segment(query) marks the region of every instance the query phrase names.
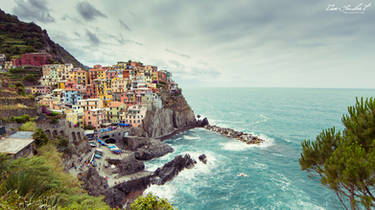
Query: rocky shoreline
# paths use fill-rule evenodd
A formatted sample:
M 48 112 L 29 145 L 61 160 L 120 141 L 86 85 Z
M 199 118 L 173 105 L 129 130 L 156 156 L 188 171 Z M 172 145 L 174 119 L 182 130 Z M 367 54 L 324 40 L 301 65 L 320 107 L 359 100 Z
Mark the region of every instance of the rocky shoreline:
M 233 129 L 228 128 L 224 128 L 214 125 L 208 125 L 210 124 L 206 125 L 205 124 L 204 128 L 212 132 L 225 136 L 229 138 L 233 138 L 238 140 L 247 144 L 260 144 L 266 141 L 258 137 L 251 134 L 233 130 Z
M 185 156 L 179 155 L 172 160 L 157 169 L 149 175 L 143 176 L 124 182 L 118 184 L 112 187 L 109 187 L 105 178 L 99 175 L 99 174 L 95 168 L 89 168 L 89 170 L 82 173 L 79 176 L 80 181 L 83 183 L 82 187 L 87 191 L 89 195 L 97 196 L 104 195 L 106 203 L 112 208 L 126 208 L 135 198 L 143 193 L 149 186 L 153 184 L 158 185 L 162 185 L 171 180 L 178 175 L 181 171 L 185 169 L 189 169 L 193 168 L 196 163 L 196 160 L 192 159 L 189 154 L 183 155 Z M 199 160 L 205 163 L 207 162 L 206 156 L 202 154 Z M 128 162 L 128 160 L 122 160 L 122 162 Z
M 207 158 L 205 154 L 200 155 L 197 161 L 193 159 L 187 154 L 183 156 L 179 155 L 169 162 L 154 171 L 145 171 L 144 161 L 160 157 L 172 152 L 174 149 L 162 141 L 168 139 L 182 132 L 195 128 L 204 128 L 212 132 L 231 138 L 237 139 L 248 144 L 259 144 L 265 141 L 257 137 L 246 133 L 240 132 L 227 128 L 223 128 L 213 125 L 209 125 L 207 118 L 196 120 L 194 114 L 183 98 L 178 102 L 179 106 L 171 106 L 171 101 L 168 108 L 151 110 L 143 123 L 143 127 L 139 132 L 135 132 L 133 136 L 124 137 L 116 142 L 117 146 L 127 152 L 126 156 L 118 159 L 110 158 L 104 159 L 98 168 L 92 168 L 77 175 L 79 179 L 83 183 L 83 187 L 90 195 L 97 196 L 105 196 L 104 201 L 112 208 L 126 209 L 129 205 L 151 185 L 162 185 L 176 177 L 183 170 L 193 168 L 197 162 L 207 163 Z M 176 109 L 179 107 L 185 107 L 185 109 Z M 107 168 L 102 169 L 105 164 Z

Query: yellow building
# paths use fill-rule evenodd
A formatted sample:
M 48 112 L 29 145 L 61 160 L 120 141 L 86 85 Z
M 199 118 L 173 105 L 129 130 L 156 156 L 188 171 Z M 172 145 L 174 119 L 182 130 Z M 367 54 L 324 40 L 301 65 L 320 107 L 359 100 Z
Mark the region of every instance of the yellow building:
M 83 108 L 79 105 L 73 105 L 72 108 L 66 109 L 65 114 L 66 112 L 66 121 L 70 122 L 71 124 L 71 126 L 82 126 L 83 124 L 84 115 Z
M 57 83 L 58 90 L 59 89 L 65 89 L 65 82 L 67 81 L 61 81 Z
M 124 110 L 126 109 L 126 105 L 124 103 L 118 102 L 110 102 L 108 106 L 109 108 L 107 115 L 111 123 L 120 123 L 120 113 Z
M 79 85 L 86 85 L 88 82 L 88 72 L 84 70 L 80 69 L 76 70 L 72 72 L 73 77 L 72 81 L 73 80 Z
M 127 85 L 129 80 L 128 79 L 118 78 L 114 78 L 113 80 L 112 78 L 112 83 L 111 87 L 112 93 L 116 93 L 125 92 L 126 88 L 127 90 Z

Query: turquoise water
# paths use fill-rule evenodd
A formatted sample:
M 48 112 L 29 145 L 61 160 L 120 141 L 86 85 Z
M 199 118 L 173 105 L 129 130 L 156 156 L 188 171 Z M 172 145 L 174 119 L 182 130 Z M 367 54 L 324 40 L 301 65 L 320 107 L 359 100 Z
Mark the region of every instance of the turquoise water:
M 196 114 L 207 116 L 211 124 L 232 128 L 241 131 L 250 132 L 266 139 L 266 143 L 260 146 L 249 146 L 241 142 L 214 134 L 202 129 L 195 129 L 179 135 L 167 141 L 174 148 L 175 152 L 155 160 L 150 161 L 145 165 L 149 169 L 155 169 L 180 154 L 190 153 L 197 161 L 199 154 L 207 154 L 208 165 L 199 162 L 193 169 L 183 171 L 172 181 L 163 186 L 151 186 L 147 191 L 169 199 L 173 203 L 180 209 L 341 209 L 335 194 L 320 184 L 319 180 L 309 178 L 306 172 L 301 171 L 298 162 L 301 150 L 300 142 L 307 138 L 313 139 L 320 133 L 321 129 L 335 126 L 342 129 L 341 120 L 342 114 L 346 113 L 347 106 L 355 104 L 355 96 L 375 96 L 375 90 L 335 89 L 247 88 L 211 88 L 207 89 L 184 89 L 184 95 Z M 246 173 L 248 177 L 236 176 L 240 173 Z

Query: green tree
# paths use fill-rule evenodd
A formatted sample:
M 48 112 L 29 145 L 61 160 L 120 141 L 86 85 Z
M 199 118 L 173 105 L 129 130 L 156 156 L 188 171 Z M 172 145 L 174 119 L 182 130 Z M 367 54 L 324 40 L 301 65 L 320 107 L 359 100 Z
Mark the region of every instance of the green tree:
M 299 161 L 302 170 L 308 171 L 312 176 L 319 175 L 322 183 L 334 191 L 346 209 L 348 204 L 351 209 L 356 209 L 363 205 L 367 210 L 375 207 L 374 187 L 375 185 L 375 101 L 372 97 L 365 100 L 362 97 L 361 100 L 356 99 L 356 105 L 348 107 L 348 114 L 344 115 L 342 119 L 345 128 L 342 132 L 338 131 L 334 128 L 324 130 L 317 136 L 315 141 L 306 140 L 302 142 L 302 152 Z
M 43 130 L 39 128 L 37 128 L 33 135 L 34 136 L 32 136 L 35 141 L 36 145 L 39 147 L 48 143 L 49 141 L 48 137 L 47 136 Z
M 166 200 L 168 199 L 162 199 L 149 193 L 147 196 L 140 196 L 130 205 L 130 209 L 133 210 L 172 210 L 174 209 L 172 205 Z

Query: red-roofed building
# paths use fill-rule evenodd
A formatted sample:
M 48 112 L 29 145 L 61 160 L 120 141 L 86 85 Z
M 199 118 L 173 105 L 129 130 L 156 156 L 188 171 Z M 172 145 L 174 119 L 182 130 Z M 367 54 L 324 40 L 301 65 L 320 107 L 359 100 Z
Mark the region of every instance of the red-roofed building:
M 52 59 L 52 57 L 50 54 L 44 53 L 27 53 L 29 54 L 24 54 L 22 55 L 18 58 L 14 60 L 13 61 L 13 66 L 20 67 L 25 66 L 40 67 L 47 64 L 51 63 Z

